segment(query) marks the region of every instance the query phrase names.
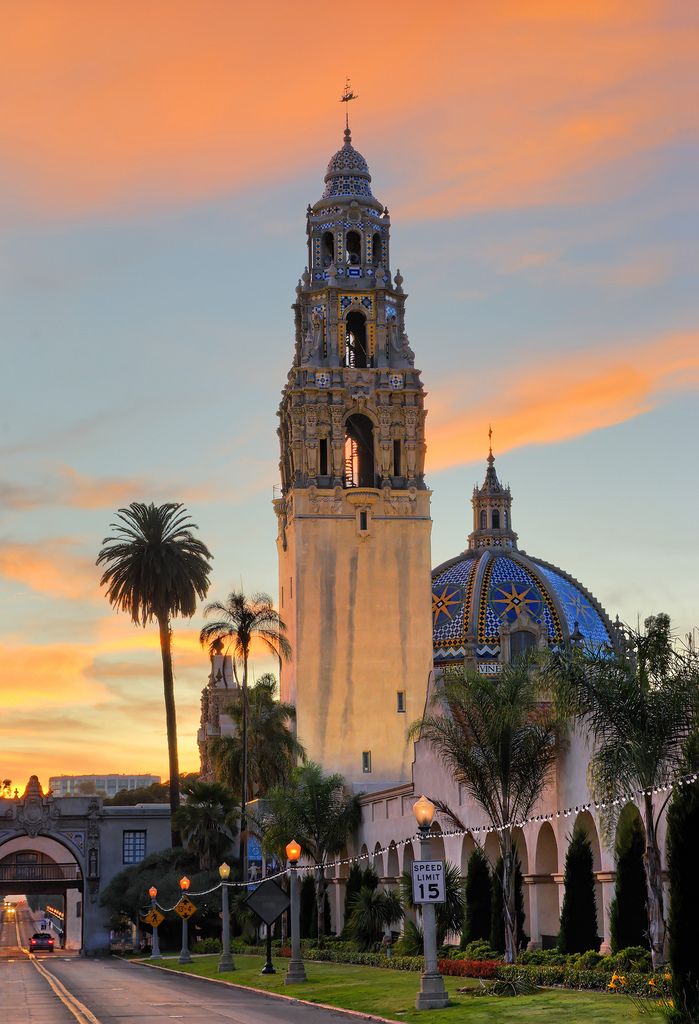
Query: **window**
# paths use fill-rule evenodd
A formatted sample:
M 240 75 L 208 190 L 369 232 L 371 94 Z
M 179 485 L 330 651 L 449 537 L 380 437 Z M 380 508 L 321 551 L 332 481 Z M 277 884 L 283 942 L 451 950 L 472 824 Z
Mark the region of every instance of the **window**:
M 345 487 L 375 487 L 374 453 L 373 425 L 370 419 L 362 414 L 354 414 L 346 420 L 345 465 Z
M 378 232 L 373 234 L 372 243 L 372 263 L 375 268 L 382 264 L 382 249 L 381 236 Z
M 136 864 L 141 862 L 145 858 L 146 844 L 146 830 L 125 830 L 123 833 L 123 864 Z
M 368 514 L 366 510 L 361 510 L 359 514 L 359 524 L 360 532 L 366 532 L 368 529 Z
M 334 260 L 334 237 L 332 231 L 327 231 L 323 234 L 321 243 L 322 265 L 327 268 Z
M 500 515 L 499 510 L 493 510 L 492 515 L 492 529 L 500 529 Z
M 365 368 L 372 365 L 372 361 L 368 359 L 366 320 L 361 312 L 353 310 L 346 316 L 345 365 L 356 368 Z
M 328 474 L 328 442 L 327 438 L 322 438 L 319 443 L 320 465 L 320 475 L 325 476 Z
M 355 231 L 348 231 L 346 238 L 346 261 L 349 265 L 358 266 L 361 262 L 361 237 L 359 233 Z
M 517 630 L 510 634 L 510 662 L 514 662 L 518 658 L 525 656 L 536 644 L 536 640 L 533 634 L 524 630 Z
M 397 713 L 406 713 L 406 691 L 397 691 Z
M 394 440 L 393 443 L 394 476 L 401 476 L 401 440 Z
M 362 754 L 362 769 L 363 773 L 371 773 L 372 770 L 371 765 L 371 751 L 364 751 Z
M 487 525 L 487 514 L 485 510 L 481 510 L 480 515 L 480 528 L 485 529 Z

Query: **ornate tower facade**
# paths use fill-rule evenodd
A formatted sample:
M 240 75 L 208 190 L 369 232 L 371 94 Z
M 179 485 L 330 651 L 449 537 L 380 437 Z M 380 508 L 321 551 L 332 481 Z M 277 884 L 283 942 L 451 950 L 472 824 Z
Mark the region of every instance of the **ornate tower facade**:
M 297 733 L 312 759 L 354 783 L 371 788 L 408 779 L 410 767 L 407 727 L 422 712 L 432 659 L 430 588 L 430 494 L 424 480 L 424 391 L 405 330 L 403 281 L 399 270 L 391 280 L 389 211 L 373 197 L 367 163 L 352 145 L 348 128 L 343 145 L 329 162 L 322 198 L 307 210 L 308 266 L 295 291 L 295 355 L 279 408 L 281 496 L 274 501 L 278 519 L 279 605 L 293 650 L 292 659 L 281 667 L 282 698 L 297 705 Z

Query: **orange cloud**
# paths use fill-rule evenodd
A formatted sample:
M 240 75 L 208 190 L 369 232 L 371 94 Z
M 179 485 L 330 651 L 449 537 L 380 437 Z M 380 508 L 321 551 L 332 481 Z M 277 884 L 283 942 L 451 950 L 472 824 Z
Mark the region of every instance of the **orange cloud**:
M 536 362 L 513 368 L 491 380 L 487 399 L 470 398 L 469 389 L 474 383 L 472 377 L 460 387 L 452 381 L 446 388 L 435 390 L 444 397 L 431 407 L 428 437 L 427 466 L 433 472 L 482 458 L 486 425 L 492 421 L 496 434 L 498 451 L 502 452 L 529 444 L 556 443 L 629 420 L 655 408 L 667 393 L 699 389 L 699 333 L 672 335 L 641 344 L 594 351 L 576 352 L 543 364 Z M 457 403 L 467 407 L 464 413 L 457 408 Z
M 116 0 L 56 2 L 36 0 L 16 7 L 4 26 L 3 103 L 0 113 L 0 150 L 4 179 L 15 200 L 48 211 L 84 211 L 120 203 L 189 201 L 308 171 L 317 164 L 319 152 L 309 153 L 309 128 L 331 143 L 340 137 L 338 47 L 350 47 L 353 79 L 361 98 L 355 116 L 357 143 L 368 155 L 394 165 L 406 182 L 399 204 L 413 216 L 440 216 L 474 208 L 580 198 L 581 177 L 618 159 L 651 150 L 698 127 L 692 85 L 697 73 L 697 30 L 690 13 L 676 8 L 670 17 L 662 0 L 587 0 L 560 4 L 547 1 L 439 0 L 427 10 L 421 0 L 404 0 L 398 20 L 390 6 L 376 6 L 362 32 L 362 46 L 355 46 L 351 17 L 344 8 L 326 6 L 318 18 L 300 18 L 298 5 L 279 0 L 252 7 L 223 0 L 156 0 L 133 7 Z
M 66 538 L 52 538 L 33 543 L 0 541 L 0 577 L 20 583 L 37 592 L 55 597 L 76 600 L 96 597 L 98 593 L 99 572 L 92 561 L 76 553 L 76 542 Z

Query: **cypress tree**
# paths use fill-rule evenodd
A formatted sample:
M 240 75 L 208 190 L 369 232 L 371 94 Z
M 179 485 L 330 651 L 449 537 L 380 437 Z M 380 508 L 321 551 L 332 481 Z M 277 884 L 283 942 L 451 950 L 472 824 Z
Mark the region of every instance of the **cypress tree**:
M 499 858 L 495 869 L 492 886 L 491 923 L 490 943 L 492 948 L 500 952 L 505 952 L 505 943 L 502 890 L 503 860 Z M 515 854 L 515 911 L 517 927 L 517 943 L 520 950 L 526 948 L 529 938 L 524 929 L 525 916 L 523 894 L 523 880 L 519 858 Z
M 558 948 L 561 952 L 569 954 L 597 950 L 599 946 L 597 931 L 597 922 L 594 883 L 592 848 L 588 837 L 582 828 L 577 827 L 570 838 L 566 856 L 564 876 L 564 895 L 558 940 Z
M 616 861 L 615 893 L 610 910 L 611 946 L 613 953 L 633 945 L 649 949 L 646 882 L 643 861 L 645 842 L 643 827 L 638 814 L 631 810 L 623 812 L 619 822 L 615 849 Z
M 465 914 L 461 940 L 462 950 L 468 943 L 478 940 L 489 940 L 491 929 L 492 884 L 488 862 L 482 850 L 477 846 L 468 860 L 465 890 Z
M 312 875 L 307 873 L 300 879 L 300 908 L 300 934 L 301 938 L 309 938 L 317 933 L 317 916 L 314 879 Z
M 696 867 L 696 858 L 699 845 L 699 782 L 679 788 L 675 793 L 667 816 L 667 845 L 670 888 L 668 928 L 673 997 L 677 1021 L 693 1022 L 699 1020 L 699 961 L 696 928 L 699 917 L 699 878 Z

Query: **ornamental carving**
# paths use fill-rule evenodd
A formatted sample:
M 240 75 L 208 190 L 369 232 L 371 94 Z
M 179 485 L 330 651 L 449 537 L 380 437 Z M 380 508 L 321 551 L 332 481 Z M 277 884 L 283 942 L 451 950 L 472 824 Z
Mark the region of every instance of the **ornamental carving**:
M 336 488 L 332 495 L 320 495 L 315 486 L 311 486 L 308 491 L 309 505 L 312 511 L 316 514 L 322 514 L 337 515 L 342 512 L 342 488 Z

